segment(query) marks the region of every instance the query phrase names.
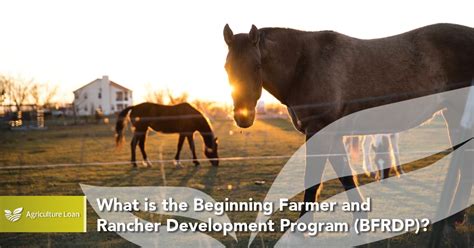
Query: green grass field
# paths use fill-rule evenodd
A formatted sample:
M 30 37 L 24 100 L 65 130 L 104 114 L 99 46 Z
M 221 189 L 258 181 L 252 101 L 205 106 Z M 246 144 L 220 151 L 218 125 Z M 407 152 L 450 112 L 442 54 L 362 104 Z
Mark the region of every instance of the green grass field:
M 183 162 L 186 168 L 178 169 L 171 163 L 164 164 L 164 176 L 157 163 L 151 168 L 142 168 L 134 169 L 127 163 L 130 158 L 129 142 L 131 133 L 127 130 L 127 145 L 118 150 L 114 147 L 113 123 L 69 126 L 50 126 L 46 131 L 16 131 L 0 130 L 0 167 L 15 166 L 58 164 L 79 164 L 75 166 L 64 166 L 49 168 L 26 169 L 22 168 L 0 170 L 0 195 L 83 195 L 78 183 L 102 186 L 185 186 L 202 190 L 218 201 L 227 197 L 234 201 L 243 201 L 251 197 L 257 201 L 263 200 L 273 181 L 288 159 L 253 159 L 233 161 L 221 161 L 219 168 L 211 167 L 209 162 L 202 162 L 200 168 L 195 168 L 191 162 Z M 304 136 L 295 131 L 288 120 L 279 119 L 258 120 L 252 128 L 244 130 L 237 128 L 232 121 L 217 121 L 213 123 L 214 130 L 219 138 L 219 157 L 243 157 L 285 155 L 291 156 L 304 142 Z M 95 232 L 97 215 L 89 205 L 88 210 L 88 232 L 81 234 L 0 234 L 0 247 L 17 247 L 38 246 L 42 247 L 69 246 L 130 247 L 134 245 L 115 234 Z M 401 136 L 401 152 L 411 150 L 420 139 L 431 140 L 426 149 L 436 149 L 447 140 L 445 127 L 439 118 L 431 123 L 418 128 L 417 135 L 411 135 L 409 131 Z M 172 159 L 176 151 L 178 135 L 166 135 L 150 132 L 146 146 L 150 160 Z M 429 232 L 416 235 L 411 233 L 367 245 L 371 247 L 425 247 Z M 473 230 L 472 223 L 468 223 L 444 245 L 449 246 L 460 244 L 472 247 Z M 254 246 L 273 246 L 282 233 L 261 233 L 254 242 Z M 236 244 L 232 239 L 213 234 L 218 239 L 228 246 L 246 247 L 249 233 L 237 233 L 240 243 Z M 325 199 L 342 191 L 342 187 L 338 181 L 331 181 L 325 184 L 321 199 Z M 247 213 L 228 213 L 232 221 L 253 222 L 257 216 L 255 212 Z M 204 158 L 201 139 L 195 134 L 199 158 Z M 186 142 L 180 158 L 185 159 L 192 158 Z M 374 181 L 361 175 L 358 180 L 363 184 Z M 404 167 L 408 171 L 423 165 L 411 164 Z M 298 213 L 287 213 L 293 221 L 297 219 Z M 264 185 L 257 185 L 255 181 L 265 181 Z M 303 194 L 299 194 L 294 200 L 301 200 Z M 137 148 L 137 158 L 142 158 Z M 98 161 L 106 164 L 93 165 Z M 152 221 L 157 216 L 148 216 Z M 471 219 L 474 212 L 470 209 Z

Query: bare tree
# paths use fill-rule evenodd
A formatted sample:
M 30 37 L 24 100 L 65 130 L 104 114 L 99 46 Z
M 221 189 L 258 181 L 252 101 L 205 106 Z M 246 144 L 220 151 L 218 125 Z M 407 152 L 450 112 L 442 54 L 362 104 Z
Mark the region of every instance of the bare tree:
M 195 99 L 192 103 L 197 109 L 205 113 L 206 114 L 208 114 L 210 109 L 213 104 L 212 102 L 199 99 Z
M 155 91 L 152 91 L 148 92 L 147 96 L 145 97 L 146 101 L 161 104 L 176 104 L 180 103 L 185 102 L 187 101 L 189 97 L 188 93 L 184 92 L 179 95 L 173 95 L 172 91 L 168 88 L 159 90 Z
M 44 84 L 34 83 L 31 87 L 30 91 L 33 102 L 37 108 L 42 107 L 48 107 L 52 105 L 52 101 L 55 96 L 57 95 L 58 87 L 57 85 L 52 87 L 47 84 Z
M 147 102 L 151 102 L 161 104 L 165 104 L 165 92 L 162 90 L 158 90 L 160 91 L 149 91 L 145 99 Z
M 0 76 L 0 104 L 1 104 L 5 101 L 7 97 L 7 93 L 10 87 L 11 82 L 4 77 L 5 76 Z
M 210 101 L 199 99 L 195 99 L 192 103 L 197 109 L 204 113 L 207 117 L 221 119 L 227 119 L 231 116 L 232 112 L 232 107 L 233 106 L 222 103 Z
M 37 83 L 35 83 L 31 86 L 30 91 L 31 97 L 37 109 L 40 105 L 41 91 L 41 85 Z
M 9 101 L 15 105 L 17 111 L 19 111 L 21 106 L 24 105 L 30 95 L 30 91 L 33 84 L 33 79 L 25 80 L 19 77 L 15 78 L 10 76 L 5 76 L 1 76 L 2 85 L 7 85 L 6 92 L 5 94 Z
M 184 103 L 182 102 L 187 102 L 188 98 L 189 98 L 189 94 L 186 92 L 181 93 L 180 95 L 174 96 L 173 95 L 170 89 L 168 88 L 166 91 L 167 96 L 169 100 L 169 103 L 173 104 Z
M 53 100 L 56 96 L 58 93 L 58 89 L 59 89 L 58 85 L 55 85 L 51 87 L 47 85 L 46 87 L 46 91 L 43 100 L 43 106 L 48 107 L 49 107 L 53 104 Z

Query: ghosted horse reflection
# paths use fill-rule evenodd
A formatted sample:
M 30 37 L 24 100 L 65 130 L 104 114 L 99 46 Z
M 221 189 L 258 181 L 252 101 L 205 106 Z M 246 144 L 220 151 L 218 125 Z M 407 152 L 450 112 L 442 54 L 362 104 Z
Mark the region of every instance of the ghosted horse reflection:
M 175 156 L 175 164 L 180 167 L 180 154 L 185 138 L 188 142 L 193 156 L 193 162 L 196 166 L 200 165 L 196 155 L 193 136 L 196 131 L 200 133 L 203 139 L 205 147 L 204 152 L 206 156 L 210 161 L 213 166 L 218 166 L 218 142 L 207 119 L 196 109 L 187 103 L 183 103 L 169 106 L 151 103 L 143 103 L 138 105 L 125 108 L 119 115 L 116 125 L 116 142 L 119 146 L 124 140 L 123 132 L 127 116 L 130 111 L 130 119 L 134 129 L 134 134 L 131 143 L 131 161 L 134 167 L 136 167 L 136 159 L 135 152 L 137 143 L 147 166 L 152 166 L 145 151 L 145 143 L 148 129 L 150 128 L 155 131 L 165 133 L 179 133 L 177 152 Z
M 233 88 L 234 118 L 239 127 L 248 128 L 253 124 L 255 115 L 255 106 L 264 88 L 287 107 L 295 128 L 306 135 L 306 141 L 330 124 L 343 117 L 362 110 L 397 102 L 470 86 L 474 73 L 474 28 L 451 24 L 436 24 L 417 29 L 398 35 L 385 38 L 366 40 L 354 38 L 332 31 L 308 32 L 290 29 L 276 28 L 266 28 L 258 29 L 253 25 L 249 33 L 234 34 L 228 24 L 224 28 L 224 39 L 228 46 L 228 52 L 225 65 L 229 80 Z M 343 142 L 343 135 L 361 135 L 400 132 L 417 126 L 431 117 L 435 113 L 442 109 L 449 129 L 450 140 L 454 145 L 464 141 L 459 131 L 463 109 L 450 108 L 449 102 L 440 100 L 430 105 L 406 110 L 403 116 L 392 116 L 398 119 L 409 118 L 401 125 L 389 126 L 393 123 L 400 123 L 389 119 L 383 120 L 374 119 L 370 130 L 352 130 L 331 134 L 327 139 L 326 146 L 316 149 L 307 143 L 304 202 L 314 202 L 320 184 L 312 181 L 320 181 L 327 159 L 332 165 L 338 175 L 350 175 L 350 167 L 346 156 L 327 156 L 323 154 L 346 154 Z M 356 182 L 353 176 L 340 176 L 340 180 L 346 191 L 356 187 Z M 350 201 L 363 201 L 360 193 L 347 194 Z M 466 182 L 471 180 L 472 173 L 464 173 L 459 180 Z M 301 216 L 307 211 L 303 209 Z

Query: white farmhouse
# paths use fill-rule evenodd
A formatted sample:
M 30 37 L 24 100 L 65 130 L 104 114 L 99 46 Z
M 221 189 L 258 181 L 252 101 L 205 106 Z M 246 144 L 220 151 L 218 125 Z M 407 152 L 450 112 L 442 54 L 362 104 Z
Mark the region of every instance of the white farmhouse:
M 94 115 L 96 110 L 100 111 L 105 115 L 109 115 L 122 110 L 127 107 L 132 105 L 132 90 L 129 89 L 114 82 L 109 80 L 108 76 L 104 76 L 93 81 L 74 91 L 74 99 L 73 106 L 77 115 L 81 116 Z

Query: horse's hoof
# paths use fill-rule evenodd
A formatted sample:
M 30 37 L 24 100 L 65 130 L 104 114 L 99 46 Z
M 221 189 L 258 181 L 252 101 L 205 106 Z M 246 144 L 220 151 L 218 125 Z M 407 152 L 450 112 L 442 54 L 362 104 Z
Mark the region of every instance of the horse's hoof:
M 152 162 L 148 160 L 146 160 L 145 165 L 145 167 L 151 168 L 152 166 Z
M 175 165 L 177 169 L 183 168 L 183 167 L 180 162 L 181 161 L 175 160 L 173 160 L 173 164 Z
M 449 227 L 450 226 L 455 230 L 459 227 L 463 225 L 468 222 L 468 219 L 466 214 L 464 210 L 463 210 L 451 216 L 447 219 L 447 223 Z

